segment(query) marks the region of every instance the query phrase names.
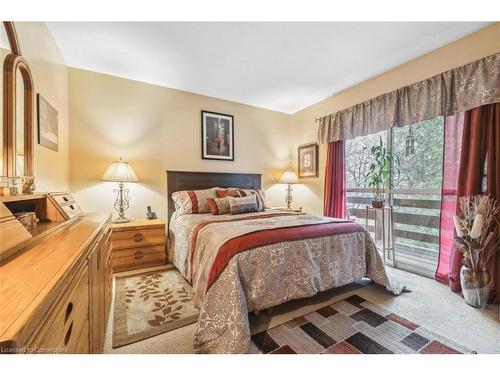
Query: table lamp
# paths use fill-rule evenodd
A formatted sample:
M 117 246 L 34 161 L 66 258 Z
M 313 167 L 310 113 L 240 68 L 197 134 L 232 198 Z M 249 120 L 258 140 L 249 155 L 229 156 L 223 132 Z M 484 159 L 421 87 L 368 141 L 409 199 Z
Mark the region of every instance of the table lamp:
M 287 184 L 288 185 L 287 189 L 287 193 L 285 201 L 287 205 L 287 210 L 292 210 L 291 203 L 292 205 L 292 190 L 291 185 L 294 184 L 299 184 L 300 182 L 297 176 L 293 171 L 292 169 L 288 169 L 288 170 L 284 172 L 279 181 L 279 183 Z
M 120 157 L 119 161 L 114 161 L 108 168 L 102 176 L 101 180 L 104 181 L 118 182 L 118 188 L 112 191 L 117 193 L 117 197 L 114 203 L 114 207 L 118 212 L 118 218 L 112 222 L 117 223 L 126 223 L 132 221 L 125 216 L 125 212 L 129 207 L 129 190 L 124 188 L 125 182 L 138 182 L 138 179 L 132 167 Z

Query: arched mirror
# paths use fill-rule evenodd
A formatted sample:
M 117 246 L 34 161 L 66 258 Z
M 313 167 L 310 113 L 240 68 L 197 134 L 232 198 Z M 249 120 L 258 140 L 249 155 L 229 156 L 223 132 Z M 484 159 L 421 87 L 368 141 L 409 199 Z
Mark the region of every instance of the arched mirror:
M 3 58 L 3 121 L 2 144 L 3 150 L 2 175 L 15 178 L 33 177 L 33 145 L 34 123 L 34 92 L 32 76 L 26 60 L 22 57 L 14 27 L 13 22 L 4 22 L 4 30 L 6 34 L 10 49 Z
M 15 73 L 16 75 L 16 88 L 15 92 L 16 96 L 15 103 L 15 114 L 16 124 L 14 138 L 15 136 L 15 177 L 21 178 L 25 176 L 25 169 L 24 162 L 25 148 L 24 113 L 25 103 L 24 92 L 25 90 L 21 72 L 18 68 Z

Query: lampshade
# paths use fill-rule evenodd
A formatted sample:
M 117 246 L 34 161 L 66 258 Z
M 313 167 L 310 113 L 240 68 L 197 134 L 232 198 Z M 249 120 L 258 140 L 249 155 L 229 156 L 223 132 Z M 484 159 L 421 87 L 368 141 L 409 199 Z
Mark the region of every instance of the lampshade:
M 279 181 L 279 183 L 288 184 L 299 184 L 300 182 L 296 174 L 290 168 L 289 170 L 285 171 L 281 177 Z
M 126 162 L 122 161 L 121 156 L 119 160 L 114 162 L 110 165 L 102 176 L 101 180 L 105 181 L 122 182 L 137 182 L 138 179 L 134 171 L 130 165 Z

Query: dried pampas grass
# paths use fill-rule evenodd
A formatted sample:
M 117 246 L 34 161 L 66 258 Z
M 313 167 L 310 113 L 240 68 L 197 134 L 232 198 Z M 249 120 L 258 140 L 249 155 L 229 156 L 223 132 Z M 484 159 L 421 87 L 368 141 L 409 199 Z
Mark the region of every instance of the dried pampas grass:
M 494 199 L 489 196 L 479 195 L 474 196 L 460 197 L 459 202 L 460 214 L 454 218 L 457 235 L 455 242 L 462 254 L 463 258 L 463 264 L 473 270 L 483 270 L 499 249 L 500 247 L 500 204 Z

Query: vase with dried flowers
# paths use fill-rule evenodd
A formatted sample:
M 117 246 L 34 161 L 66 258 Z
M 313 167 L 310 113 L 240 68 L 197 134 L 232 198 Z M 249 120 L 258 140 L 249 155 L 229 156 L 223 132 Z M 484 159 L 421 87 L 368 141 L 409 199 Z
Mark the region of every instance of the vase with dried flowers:
M 500 204 L 490 196 L 476 195 L 459 198 L 459 206 L 460 212 L 458 216 L 454 216 L 454 221 L 456 232 L 455 242 L 462 255 L 462 267 L 460 273 L 461 285 L 465 302 L 473 307 L 484 308 L 488 302 L 490 290 L 490 283 L 491 279 L 486 267 L 489 261 L 494 257 L 500 246 Z

